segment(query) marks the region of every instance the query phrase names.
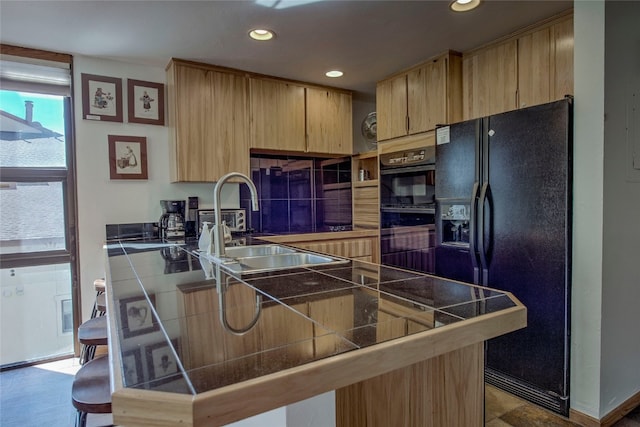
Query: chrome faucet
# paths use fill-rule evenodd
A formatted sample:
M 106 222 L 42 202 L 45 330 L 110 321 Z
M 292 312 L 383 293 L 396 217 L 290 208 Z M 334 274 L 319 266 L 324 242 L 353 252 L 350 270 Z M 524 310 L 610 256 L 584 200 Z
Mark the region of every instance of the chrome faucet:
M 225 257 L 224 226 L 222 223 L 220 202 L 221 190 L 226 181 L 231 178 L 241 178 L 248 186 L 251 192 L 252 208 L 253 212 L 258 210 L 258 196 L 256 187 L 249 177 L 239 172 L 230 172 L 219 179 L 214 188 L 214 243 L 214 257 L 221 258 Z

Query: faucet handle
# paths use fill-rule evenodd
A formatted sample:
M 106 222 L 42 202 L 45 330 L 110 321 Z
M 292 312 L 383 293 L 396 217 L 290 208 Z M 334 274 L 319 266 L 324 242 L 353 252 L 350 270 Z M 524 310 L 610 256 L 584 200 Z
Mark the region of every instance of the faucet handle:
M 227 225 L 225 221 L 222 221 L 223 231 L 223 238 L 225 243 L 228 243 L 232 241 L 232 236 L 230 228 Z

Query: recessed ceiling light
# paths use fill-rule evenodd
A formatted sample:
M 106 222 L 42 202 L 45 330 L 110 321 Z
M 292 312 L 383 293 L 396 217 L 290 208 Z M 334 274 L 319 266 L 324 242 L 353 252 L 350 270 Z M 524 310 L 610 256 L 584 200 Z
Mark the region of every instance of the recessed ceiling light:
M 450 5 L 451 10 L 458 12 L 465 12 L 474 9 L 480 5 L 480 0 L 454 0 Z
M 343 72 L 338 70 L 333 70 L 325 73 L 326 76 L 329 77 L 335 78 L 343 76 Z
M 249 32 L 249 35 L 252 39 L 260 41 L 264 41 L 271 40 L 275 35 L 275 33 L 269 30 L 265 29 L 254 29 Z

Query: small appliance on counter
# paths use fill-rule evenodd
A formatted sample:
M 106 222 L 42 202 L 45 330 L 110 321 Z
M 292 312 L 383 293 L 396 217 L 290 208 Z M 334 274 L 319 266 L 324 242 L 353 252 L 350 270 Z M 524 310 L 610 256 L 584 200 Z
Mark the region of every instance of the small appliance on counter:
M 241 233 L 246 231 L 246 211 L 243 209 L 221 209 L 221 219 L 229 228 L 232 233 Z M 205 221 L 211 224 L 215 224 L 214 213 L 214 209 L 200 209 L 198 211 L 197 232 L 199 237 L 202 231 L 202 226 Z
M 162 214 L 159 220 L 160 237 L 162 240 L 175 241 L 185 241 L 185 201 L 181 200 L 161 200 L 160 203 L 162 210 Z

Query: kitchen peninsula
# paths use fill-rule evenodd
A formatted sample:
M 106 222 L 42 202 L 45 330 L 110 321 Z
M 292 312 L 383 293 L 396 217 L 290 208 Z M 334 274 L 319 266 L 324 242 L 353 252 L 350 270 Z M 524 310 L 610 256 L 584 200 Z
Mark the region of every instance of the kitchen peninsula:
M 116 425 L 193 426 L 226 424 L 336 389 L 336 426 L 483 426 L 483 341 L 526 326 L 526 309 L 510 294 L 361 261 L 347 259 L 329 265 L 289 269 L 240 276 L 228 274 L 184 246 L 161 243 L 120 242 L 108 245 L 107 287 L 113 391 L 113 418 Z M 265 244 L 250 237 L 249 244 Z

